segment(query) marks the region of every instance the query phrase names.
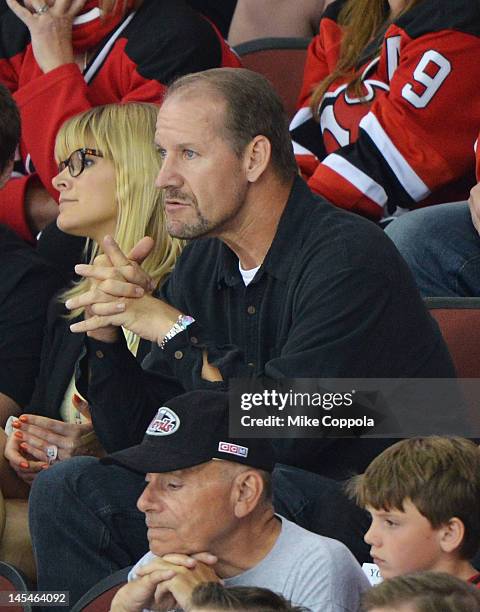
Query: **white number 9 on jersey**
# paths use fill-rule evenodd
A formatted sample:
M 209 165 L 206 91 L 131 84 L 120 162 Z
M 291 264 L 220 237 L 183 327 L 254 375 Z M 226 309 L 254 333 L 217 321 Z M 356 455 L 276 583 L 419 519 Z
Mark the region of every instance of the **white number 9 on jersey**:
M 424 53 L 413 74 L 414 79 L 426 88 L 420 95 L 416 93 L 411 84 L 406 84 L 402 89 L 402 96 L 416 108 L 425 108 L 429 103 L 451 71 L 451 62 L 441 54 L 433 50 L 429 50 Z M 426 68 L 437 69 L 436 73 L 431 77 Z

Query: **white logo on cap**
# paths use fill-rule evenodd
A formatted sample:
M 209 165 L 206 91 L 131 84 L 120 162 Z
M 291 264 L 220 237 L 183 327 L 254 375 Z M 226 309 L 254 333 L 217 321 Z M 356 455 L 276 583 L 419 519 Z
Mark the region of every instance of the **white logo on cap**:
M 180 419 L 174 411 L 167 407 L 161 407 L 147 429 L 145 434 L 157 436 L 163 436 L 170 435 L 176 432 L 180 425 Z
M 218 451 L 246 458 L 248 455 L 248 448 L 230 443 L 226 442 L 219 442 Z

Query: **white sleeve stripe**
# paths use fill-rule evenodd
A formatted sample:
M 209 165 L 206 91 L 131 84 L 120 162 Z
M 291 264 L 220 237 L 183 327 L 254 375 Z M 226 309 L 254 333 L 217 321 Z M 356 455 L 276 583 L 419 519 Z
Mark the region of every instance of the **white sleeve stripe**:
M 291 122 L 289 128 L 291 132 L 300 125 L 308 121 L 313 115 L 310 107 L 304 107 L 300 109 L 294 116 Z
M 306 148 L 294 141 L 292 141 L 293 147 L 293 151 L 295 155 L 307 155 L 315 157 L 317 156 Z
M 368 134 L 378 150 L 392 170 L 400 184 L 413 200 L 418 201 L 422 200 L 430 194 L 430 189 L 417 174 L 402 155 L 383 128 L 374 114 L 370 111 L 360 122 L 359 126 Z
M 384 207 L 388 199 L 386 192 L 381 185 L 377 183 L 370 177 L 344 158 L 334 153 L 327 156 L 322 163 L 342 176 L 356 187 L 362 193 L 379 206 Z

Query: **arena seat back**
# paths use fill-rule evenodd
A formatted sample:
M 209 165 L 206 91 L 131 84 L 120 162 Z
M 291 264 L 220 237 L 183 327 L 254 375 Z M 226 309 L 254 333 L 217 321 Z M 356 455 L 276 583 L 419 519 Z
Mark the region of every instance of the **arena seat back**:
M 449 349 L 459 378 L 480 378 L 480 298 L 453 298 L 426 298 L 425 302 L 431 314 L 437 322 Z
M 303 74 L 306 57 L 306 52 L 310 39 L 306 38 L 263 38 L 245 42 L 233 47 L 241 59 L 244 67 L 261 74 L 268 78 L 282 99 L 290 120 L 295 112 L 297 99 L 299 95 L 303 79 Z
M 0 592 L 2 592 L 4 597 L 8 597 L 6 591 L 14 597 L 17 594 L 27 594 L 28 590 L 27 580 L 21 571 L 12 565 L 8 563 L 0 561 Z M 15 604 L 15 602 L 8 604 L 8 602 L 2 599 L 0 606 L 0 611 L 22 610 L 24 612 L 32 612 L 32 607 L 28 602 Z
M 104 612 L 110 609 L 110 605 L 116 593 L 127 581 L 128 574 L 131 568 L 127 567 L 114 573 L 100 581 L 84 594 L 80 600 L 71 608 L 71 612 Z

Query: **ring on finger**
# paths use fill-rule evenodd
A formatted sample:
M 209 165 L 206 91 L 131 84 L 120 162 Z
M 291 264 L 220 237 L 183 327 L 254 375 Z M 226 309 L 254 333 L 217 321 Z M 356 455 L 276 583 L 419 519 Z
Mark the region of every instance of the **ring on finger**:
M 47 12 L 49 9 L 50 8 L 48 4 L 45 4 L 35 10 L 35 12 L 37 15 L 41 15 Z
M 55 445 L 51 445 L 46 448 L 46 453 L 48 460 L 48 464 L 50 465 L 57 461 L 58 453 L 58 447 Z

